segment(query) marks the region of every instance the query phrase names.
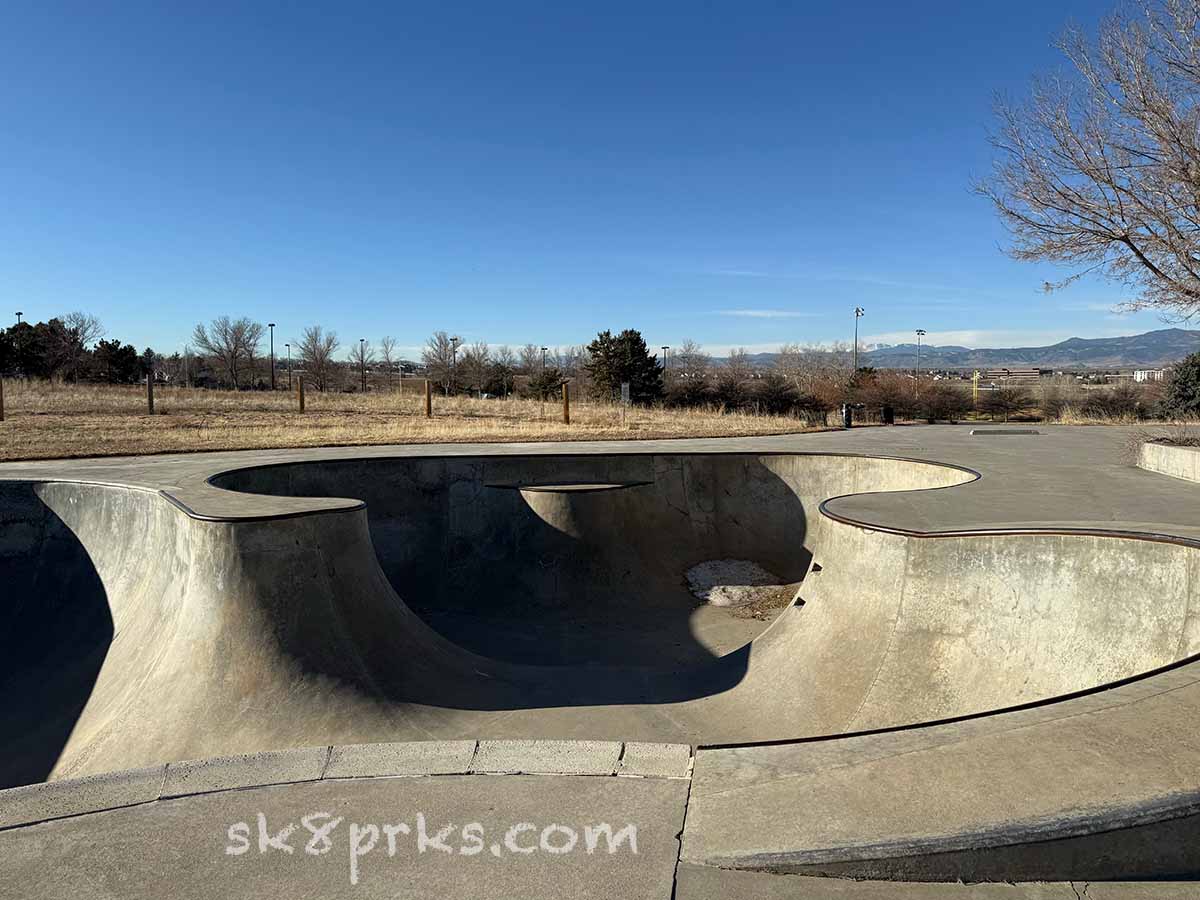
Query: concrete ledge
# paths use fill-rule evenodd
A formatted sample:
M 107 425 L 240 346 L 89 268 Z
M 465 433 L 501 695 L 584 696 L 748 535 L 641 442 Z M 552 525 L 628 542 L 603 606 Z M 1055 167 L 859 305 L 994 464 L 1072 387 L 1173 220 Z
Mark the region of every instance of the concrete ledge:
M 684 744 L 673 744 L 634 742 L 626 742 L 617 773 L 619 775 L 658 777 L 686 777 L 690 774 L 691 758 L 691 746 Z
M 471 770 L 477 773 L 599 775 L 614 775 L 622 748 L 621 742 L 587 741 L 526 740 L 500 741 L 496 740 L 480 741 Z
M 277 751 L 181 762 L 168 764 L 165 784 L 162 791 L 162 798 L 256 786 L 320 780 L 330 756 L 329 746 L 295 750 Z
M 1140 446 L 1136 466 L 1145 470 L 1193 482 L 1200 482 L 1200 448 L 1147 442 Z
M 469 773 L 477 745 L 476 740 L 460 741 L 439 741 L 362 744 L 332 747 L 324 778 L 341 778 L 464 774 Z
M 313 781 L 385 777 L 472 774 L 516 774 L 604 776 L 625 775 L 652 778 L 689 778 L 691 774 L 691 747 L 685 744 L 554 740 L 473 741 L 459 740 L 325 746 L 176 762 L 149 768 L 114 772 L 0 790 L 0 830 L 58 818 L 73 817 L 150 802 L 216 792 Z
M 150 802 L 159 798 L 164 782 L 166 765 L 148 768 L 101 774 L 78 779 L 41 783 L 0 791 L 0 828 L 8 828 L 53 819 Z

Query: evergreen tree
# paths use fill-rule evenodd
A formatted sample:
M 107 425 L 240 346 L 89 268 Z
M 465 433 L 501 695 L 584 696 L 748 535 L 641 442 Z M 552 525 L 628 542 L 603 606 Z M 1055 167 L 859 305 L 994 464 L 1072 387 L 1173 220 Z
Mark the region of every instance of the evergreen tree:
M 1176 366 L 1163 405 L 1164 412 L 1168 415 L 1177 418 L 1194 418 L 1200 415 L 1200 352 L 1188 356 Z
M 597 398 L 610 399 L 619 397 L 620 385 L 624 382 L 629 382 L 631 402 L 642 404 L 651 403 L 663 397 L 663 378 L 662 367 L 648 348 L 640 332 L 628 328 L 615 336 L 608 330 L 599 333 L 588 347 L 589 359 L 585 367 L 589 375 L 593 393 Z

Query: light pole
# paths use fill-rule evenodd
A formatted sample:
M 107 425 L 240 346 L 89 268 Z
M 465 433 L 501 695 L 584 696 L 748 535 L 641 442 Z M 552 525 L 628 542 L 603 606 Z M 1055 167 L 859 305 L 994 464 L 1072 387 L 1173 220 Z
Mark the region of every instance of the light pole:
M 919 378 L 920 370 L 921 338 L 927 334 L 926 330 L 917 328 L 915 333 L 917 337 L 916 367 L 914 375 Z
M 858 371 L 858 319 L 862 317 L 865 313 L 865 309 L 861 307 L 856 306 L 854 311 L 855 317 L 854 330 L 853 357 L 853 374 L 856 375 Z
M 17 323 L 18 325 L 21 324 L 21 318 L 24 312 L 20 311 L 16 311 Z
M 544 416 L 544 407 L 546 392 L 545 378 L 546 366 L 546 356 L 548 348 L 544 346 L 540 347 L 541 353 L 541 374 L 540 378 L 541 386 L 540 393 L 542 404 L 541 412 Z
M 454 336 L 450 338 L 452 345 L 452 362 L 450 383 L 452 387 L 456 386 L 456 375 L 457 353 L 457 348 L 461 340 L 460 336 Z
M 268 323 L 270 338 L 270 385 L 273 392 L 276 388 L 276 382 L 275 363 L 273 337 L 273 330 L 276 323 Z
M 292 368 L 290 352 L 290 343 L 284 343 L 287 350 L 288 371 L 289 393 L 292 389 Z
M 365 361 L 365 339 L 360 338 L 360 362 L 361 384 L 361 390 L 364 395 L 366 392 Z

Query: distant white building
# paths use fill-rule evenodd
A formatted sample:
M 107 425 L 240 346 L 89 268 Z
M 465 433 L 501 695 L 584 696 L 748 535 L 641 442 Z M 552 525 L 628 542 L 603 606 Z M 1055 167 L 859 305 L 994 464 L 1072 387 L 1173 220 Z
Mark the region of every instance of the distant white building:
M 1133 377 L 1134 381 L 1139 383 L 1161 381 L 1164 379 L 1165 369 L 1144 369 L 1133 371 Z

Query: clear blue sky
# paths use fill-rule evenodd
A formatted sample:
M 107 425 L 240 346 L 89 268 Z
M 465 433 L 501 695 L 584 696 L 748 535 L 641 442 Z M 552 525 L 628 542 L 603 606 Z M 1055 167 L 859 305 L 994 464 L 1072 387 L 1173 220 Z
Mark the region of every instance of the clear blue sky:
M 195 322 L 224 313 L 278 322 L 277 344 L 315 322 L 336 330 L 345 343 L 390 333 L 412 348 L 436 328 L 495 343 L 584 343 L 600 328 L 639 327 L 653 346 L 693 338 L 718 353 L 735 344 L 766 351 L 782 342 L 849 339 L 854 304 L 865 305 L 864 338 L 899 343 L 923 326 L 931 343 L 1000 346 L 1132 333 L 1162 326 L 1153 315 L 1114 316 L 1121 288 L 1093 280 L 1045 297 L 1040 284 L 1064 273 L 1010 260 L 1000 252 L 1005 235 L 987 204 L 970 193 L 971 178 L 988 170 L 992 94 L 1025 94 L 1033 73 L 1063 64 L 1051 42 L 1070 19 L 1093 25 L 1108 4 L 1085 0 L 979 0 L 975 2 L 693 2 L 266 3 L 56 2 L 5 4 L 0 18 L 0 322 L 20 308 L 32 320 L 77 308 L 100 315 L 110 336 L 169 352 L 183 345 Z

